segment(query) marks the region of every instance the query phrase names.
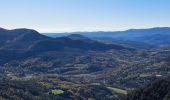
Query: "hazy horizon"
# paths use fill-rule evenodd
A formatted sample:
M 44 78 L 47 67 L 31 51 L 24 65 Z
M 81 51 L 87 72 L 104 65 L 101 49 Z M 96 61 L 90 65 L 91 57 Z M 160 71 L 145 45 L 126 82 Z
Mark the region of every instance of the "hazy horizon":
M 138 0 L 132 1 L 128 0 L 49 0 L 31 0 L 27 1 L 15 0 L 1 0 L 0 6 L 0 10 L 1 14 L 0 19 L 1 25 L 0 27 L 8 29 L 25 28 L 34 29 L 42 33 L 57 33 L 61 32 L 94 31 L 119 31 L 136 28 L 137 29 L 145 28 L 160 27 L 170 27 L 170 21 L 169 19 L 170 15 L 168 9 L 170 9 L 169 5 L 170 1 L 166 0 L 162 1 L 163 0 Z

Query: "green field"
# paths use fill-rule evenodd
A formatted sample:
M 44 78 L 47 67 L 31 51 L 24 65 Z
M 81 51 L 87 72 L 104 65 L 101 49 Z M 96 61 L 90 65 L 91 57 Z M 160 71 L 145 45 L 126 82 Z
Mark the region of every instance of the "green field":
M 50 92 L 55 95 L 62 94 L 64 93 L 64 91 L 59 89 L 55 89 Z
M 111 90 L 115 93 L 121 94 L 125 94 L 126 96 L 127 92 L 127 91 L 119 88 L 107 87 L 107 88 Z

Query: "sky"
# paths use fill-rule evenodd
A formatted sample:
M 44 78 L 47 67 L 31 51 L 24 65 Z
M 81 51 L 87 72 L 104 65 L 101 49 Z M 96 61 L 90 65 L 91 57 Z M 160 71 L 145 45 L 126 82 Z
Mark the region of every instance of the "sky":
M 64 32 L 87 31 L 113 31 L 124 30 L 134 28 L 140 28 L 163 27 L 170 27 L 170 0 L 0 0 L 0 27 L 8 29 L 21 28 L 27 28 L 34 29 L 38 31 L 43 33 L 47 32 L 51 33 L 52 32 Z

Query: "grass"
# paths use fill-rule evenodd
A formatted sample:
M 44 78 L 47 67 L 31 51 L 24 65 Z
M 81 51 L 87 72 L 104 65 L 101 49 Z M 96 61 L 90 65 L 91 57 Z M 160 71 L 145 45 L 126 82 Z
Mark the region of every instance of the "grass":
M 109 89 L 115 93 L 121 94 L 125 94 L 126 96 L 127 92 L 127 91 L 119 88 L 107 87 Z
M 65 92 L 63 90 L 57 89 L 53 89 L 55 90 L 51 90 L 51 93 L 55 95 L 63 94 Z

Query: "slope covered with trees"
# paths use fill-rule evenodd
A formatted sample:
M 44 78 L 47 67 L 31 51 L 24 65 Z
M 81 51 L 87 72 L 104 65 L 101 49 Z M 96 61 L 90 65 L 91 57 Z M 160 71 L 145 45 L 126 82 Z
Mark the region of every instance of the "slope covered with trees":
M 126 100 L 170 100 L 170 81 L 165 80 L 161 79 L 163 80 L 158 80 L 141 88 L 137 89 L 128 95 L 128 96 Z

